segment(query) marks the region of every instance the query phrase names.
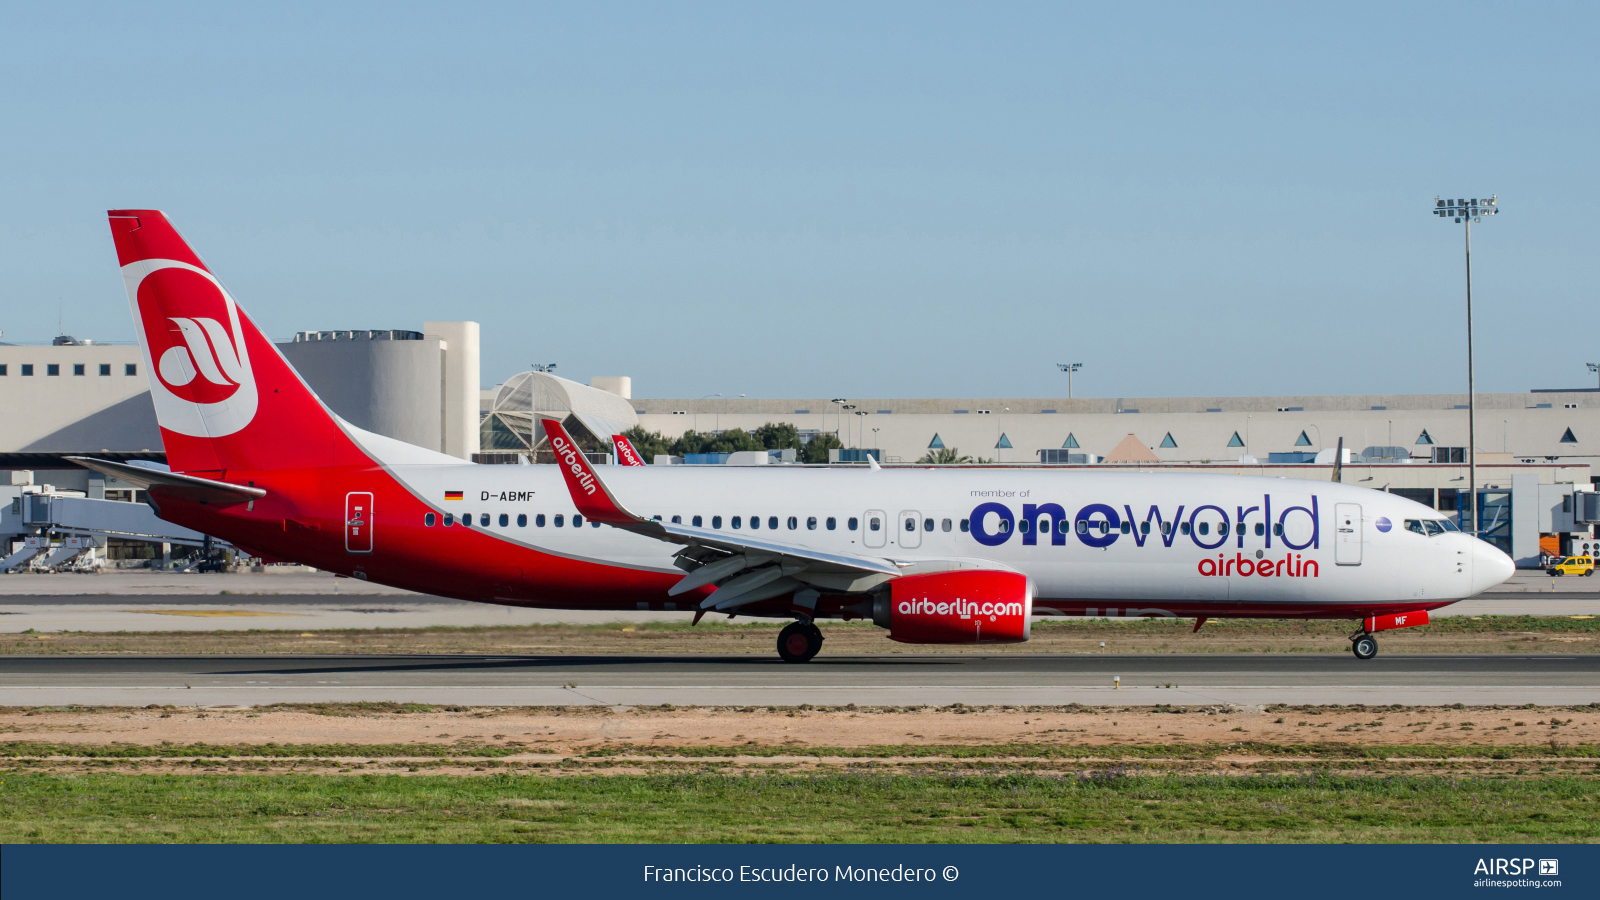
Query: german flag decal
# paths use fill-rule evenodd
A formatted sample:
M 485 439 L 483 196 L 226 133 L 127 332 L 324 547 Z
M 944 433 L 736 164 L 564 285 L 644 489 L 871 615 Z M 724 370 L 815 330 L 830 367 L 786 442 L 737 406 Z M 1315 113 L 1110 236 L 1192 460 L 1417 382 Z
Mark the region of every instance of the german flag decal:
M 445 491 L 445 501 L 455 501 L 463 499 L 463 491 Z

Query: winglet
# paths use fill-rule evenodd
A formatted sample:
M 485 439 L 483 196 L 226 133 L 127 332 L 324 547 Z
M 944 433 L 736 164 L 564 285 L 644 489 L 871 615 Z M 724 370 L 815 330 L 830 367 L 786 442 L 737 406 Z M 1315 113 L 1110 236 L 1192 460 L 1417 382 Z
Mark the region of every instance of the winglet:
M 647 521 L 626 510 L 612 495 L 602 482 L 586 457 L 558 420 L 545 417 L 542 422 L 552 451 L 556 457 L 575 505 L 579 512 L 591 521 L 620 526 L 634 525 Z
M 642 458 L 626 436 L 621 434 L 614 434 L 612 438 L 617 459 L 620 464 L 626 466 L 645 466 Z

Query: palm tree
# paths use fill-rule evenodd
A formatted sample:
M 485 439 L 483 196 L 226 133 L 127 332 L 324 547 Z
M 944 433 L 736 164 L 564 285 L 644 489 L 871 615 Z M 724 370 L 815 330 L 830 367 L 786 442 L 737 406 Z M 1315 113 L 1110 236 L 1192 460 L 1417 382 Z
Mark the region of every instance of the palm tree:
M 939 465 L 969 463 L 973 461 L 970 456 L 960 455 L 958 448 L 940 448 L 931 450 L 918 460 L 918 464 L 934 464 Z

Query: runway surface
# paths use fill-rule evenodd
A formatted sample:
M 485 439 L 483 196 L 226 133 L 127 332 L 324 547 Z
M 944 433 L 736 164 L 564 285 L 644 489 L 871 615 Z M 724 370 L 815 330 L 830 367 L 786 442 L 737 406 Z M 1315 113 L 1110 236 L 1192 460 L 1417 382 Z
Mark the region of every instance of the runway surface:
M 94 632 L 204 631 L 265 629 L 305 631 L 375 628 L 474 627 L 541 624 L 593 624 L 607 622 L 684 621 L 686 612 L 537 610 L 489 605 L 414 593 L 310 570 L 270 569 L 271 574 L 203 574 L 121 569 L 100 574 L 0 575 L 0 633 L 81 631 Z M 1489 592 L 1433 612 L 1434 617 L 1461 615 L 1600 615 L 1600 578 L 1552 578 L 1540 572 L 1522 572 Z
M 387 596 L 314 594 L 261 596 L 239 595 L 140 595 L 134 596 L 85 596 L 29 595 L 0 597 L 0 632 L 132 632 L 270 630 L 321 631 L 336 629 L 454 627 L 496 627 L 539 624 L 594 624 L 608 622 L 688 621 L 689 612 L 536 610 L 488 605 L 415 594 Z M 1483 595 L 1431 613 L 1435 617 L 1458 615 L 1600 615 L 1600 594 Z
M 1191 656 L 821 657 L 804 666 L 751 657 L 480 657 L 469 656 L 251 657 L 16 657 L 0 659 L 0 705 L 243 706 L 277 703 L 383 701 L 470 705 L 825 705 L 900 706 L 964 704 L 974 705 L 1319 704 L 1411 705 L 1494 704 L 1584 705 L 1600 700 L 1600 656 L 1393 656 L 1362 662 L 1348 655 L 1218 655 Z

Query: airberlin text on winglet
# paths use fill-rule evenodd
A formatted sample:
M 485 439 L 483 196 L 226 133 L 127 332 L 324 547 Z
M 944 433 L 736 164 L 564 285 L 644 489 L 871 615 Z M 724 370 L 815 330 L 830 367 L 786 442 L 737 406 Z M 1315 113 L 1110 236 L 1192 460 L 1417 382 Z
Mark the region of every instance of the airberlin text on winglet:
M 551 442 L 552 448 L 577 479 L 578 486 L 582 488 L 586 495 L 593 495 L 597 487 L 594 477 L 587 471 L 578 458 L 578 450 L 561 435 L 553 435 Z

